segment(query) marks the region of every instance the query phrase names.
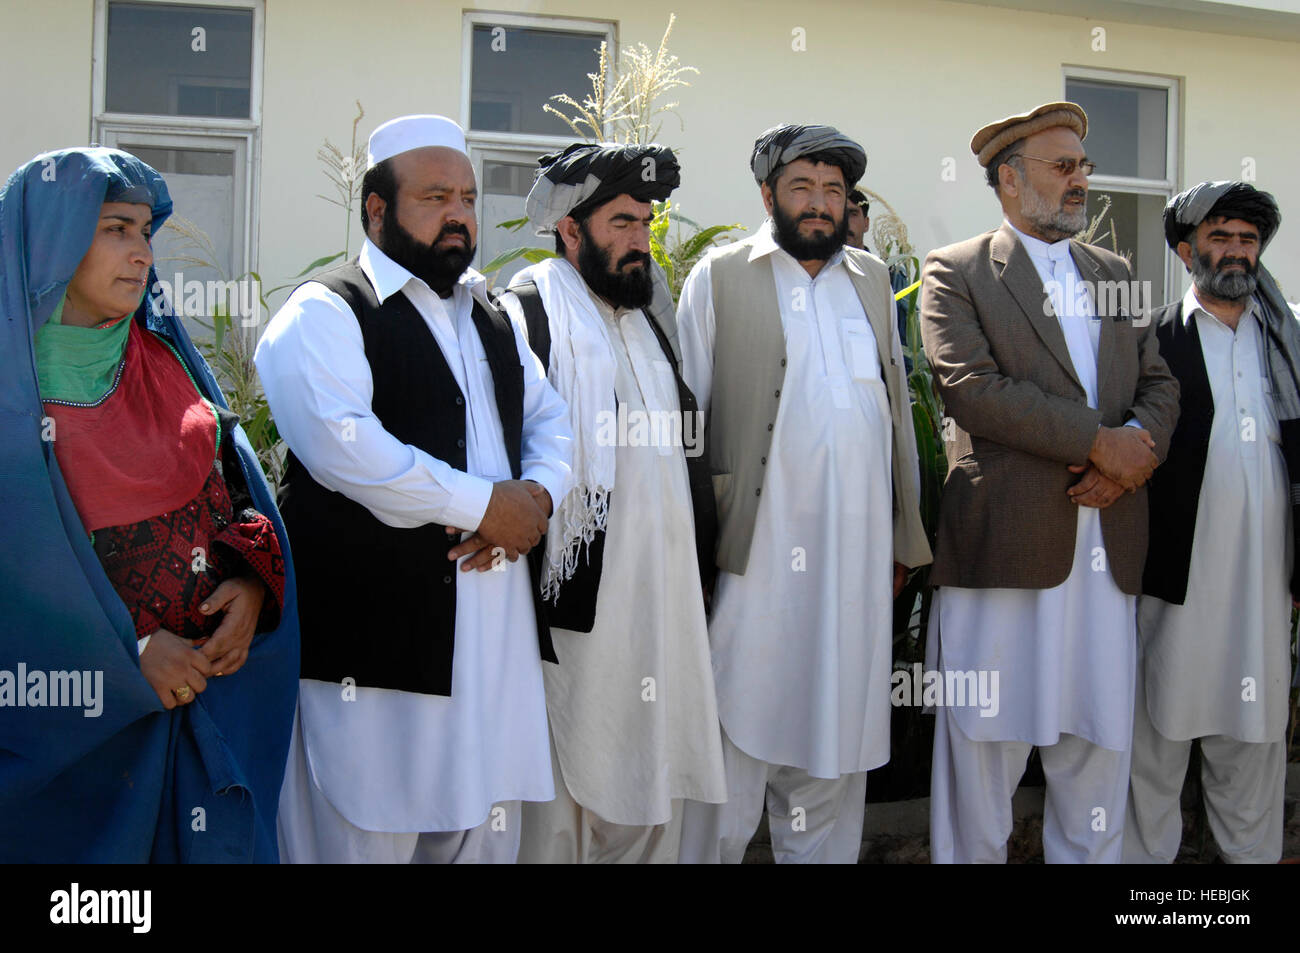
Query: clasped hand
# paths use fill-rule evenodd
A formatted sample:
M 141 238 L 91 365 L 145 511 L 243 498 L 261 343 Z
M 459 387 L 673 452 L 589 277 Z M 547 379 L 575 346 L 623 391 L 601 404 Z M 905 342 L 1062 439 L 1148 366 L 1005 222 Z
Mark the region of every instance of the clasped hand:
M 1082 479 L 1067 491 L 1071 501 L 1081 505 L 1103 508 L 1113 504 L 1123 492 L 1134 492 L 1149 479 L 1159 461 L 1154 451 L 1155 443 L 1148 432 L 1138 427 L 1102 428 L 1098 432 L 1086 464 L 1068 466 L 1071 473 L 1082 474 Z
M 246 661 L 266 593 L 265 585 L 253 576 L 223 580 L 198 610 L 207 616 L 224 611 L 224 617 L 211 637 L 194 643 L 164 629 L 155 630 L 140 657 L 141 671 L 167 710 L 188 703 L 206 689 L 208 677 L 230 675 L 240 669 Z
M 536 546 L 546 532 L 552 509 L 552 502 L 548 491 L 537 482 L 525 480 L 506 480 L 494 483 L 487 509 L 476 531 L 449 551 L 448 558 L 453 561 L 469 555 L 461 567 L 461 571 L 487 571 L 503 557 L 513 562 Z M 449 536 L 459 535 L 466 530 L 449 526 L 445 529 Z
M 1087 460 L 1103 475 L 1114 481 L 1126 490 L 1135 491 L 1149 479 L 1159 461 L 1154 451 L 1155 443 L 1150 434 L 1142 428 L 1125 426 L 1113 428 L 1103 427 L 1099 429 Z

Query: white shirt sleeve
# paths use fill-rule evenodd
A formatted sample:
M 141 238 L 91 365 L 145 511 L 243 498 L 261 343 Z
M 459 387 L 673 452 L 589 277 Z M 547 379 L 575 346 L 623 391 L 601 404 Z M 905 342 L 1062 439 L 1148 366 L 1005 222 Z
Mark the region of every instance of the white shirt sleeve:
M 318 483 L 365 506 L 380 522 L 403 529 L 433 523 L 475 531 L 486 511 L 493 483 L 461 471 L 421 450 L 402 442 L 386 430 L 372 411 L 373 381 L 361 331 L 350 306 L 339 296 L 319 283 L 309 282 L 298 288 L 275 316 L 256 349 L 255 360 L 272 414 L 282 438 Z
M 711 269 L 709 257 L 704 257 L 692 270 L 684 284 L 679 301 L 677 315 L 678 331 L 683 363 L 683 378 L 696 398 L 700 412 L 707 421 L 711 402 L 711 388 L 714 364 L 715 320 L 711 289 Z

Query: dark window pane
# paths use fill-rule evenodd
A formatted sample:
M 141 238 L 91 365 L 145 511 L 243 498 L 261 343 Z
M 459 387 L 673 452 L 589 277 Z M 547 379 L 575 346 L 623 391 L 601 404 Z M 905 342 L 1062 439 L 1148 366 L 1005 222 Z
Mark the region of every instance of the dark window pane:
M 228 118 L 250 118 L 253 11 L 223 8 L 112 2 L 108 9 L 106 108 L 111 112 Z
M 581 103 L 591 89 L 587 74 L 598 71 L 598 48 L 605 35 L 492 26 L 481 23 L 473 28 L 470 126 L 472 130 L 568 136 L 573 136 L 572 130 L 557 117 L 542 110 L 551 95 L 566 93 Z
M 1126 257 L 1130 262 L 1135 280 L 1145 283 L 1141 287 L 1141 305 L 1147 309 L 1164 303 L 1166 248 L 1163 229 L 1163 211 L 1166 200 L 1164 196 L 1134 194 L 1107 189 L 1089 191 L 1088 208 L 1090 223 L 1101 212 L 1109 197 L 1111 204 L 1098 225 L 1090 243 Z
M 1168 89 L 1068 79 L 1066 83 L 1066 98 L 1082 106 L 1089 118 L 1085 149 L 1090 159 L 1098 165 L 1098 174 L 1165 180 L 1166 174 L 1168 119 Z

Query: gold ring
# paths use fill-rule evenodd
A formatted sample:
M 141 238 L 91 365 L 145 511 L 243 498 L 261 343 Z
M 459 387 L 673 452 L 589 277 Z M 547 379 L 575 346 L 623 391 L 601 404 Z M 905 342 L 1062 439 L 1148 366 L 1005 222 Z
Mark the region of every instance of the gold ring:
M 180 700 L 186 700 L 190 695 L 190 689 L 187 685 L 172 690 L 174 695 Z

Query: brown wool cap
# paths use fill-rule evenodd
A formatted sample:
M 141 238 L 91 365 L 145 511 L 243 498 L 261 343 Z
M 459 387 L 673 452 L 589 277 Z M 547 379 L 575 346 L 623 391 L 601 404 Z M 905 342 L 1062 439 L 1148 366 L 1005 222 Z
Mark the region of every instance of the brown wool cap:
M 1027 113 L 1010 116 L 985 126 L 975 133 L 970 144 L 972 152 L 976 155 L 980 165 L 985 168 L 1000 151 L 1012 143 L 1049 128 L 1064 126 L 1073 129 L 1082 141 L 1086 137 L 1088 120 L 1085 111 L 1078 105 L 1071 102 L 1052 102 L 1040 106 Z

